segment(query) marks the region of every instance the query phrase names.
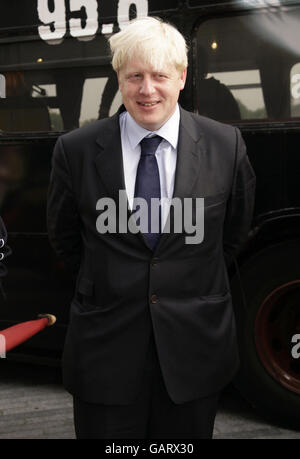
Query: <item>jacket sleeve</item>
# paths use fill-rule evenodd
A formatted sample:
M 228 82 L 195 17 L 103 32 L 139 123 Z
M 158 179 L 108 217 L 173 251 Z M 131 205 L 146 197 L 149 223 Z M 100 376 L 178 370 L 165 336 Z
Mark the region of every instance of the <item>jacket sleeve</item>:
M 62 138 L 60 136 L 55 146 L 52 159 L 52 168 L 48 192 L 47 211 L 47 223 L 49 239 L 57 255 L 64 263 L 65 267 L 75 275 L 77 274 L 80 264 L 82 241 L 81 243 L 80 221 L 75 194 L 73 190 L 70 169 L 64 147 Z
M 224 251 L 227 259 L 230 263 L 237 254 L 246 240 L 250 230 L 253 214 L 255 198 L 255 192 L 256 178 L 246 152 L 246 147 L 239 130 L 235 127 L 236 135 L 236 155 L 231 194 L 228 201 L 224 229 Z

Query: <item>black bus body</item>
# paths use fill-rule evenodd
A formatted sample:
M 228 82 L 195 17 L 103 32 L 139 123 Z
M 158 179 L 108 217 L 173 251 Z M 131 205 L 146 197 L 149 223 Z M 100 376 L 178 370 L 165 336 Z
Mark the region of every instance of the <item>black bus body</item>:
M 30 359 L 50 363 L 59 362 L 63 346 L 74 282 L 49 245 L 46 226 L 46 202 L 53 147 L 59 134 L 115 113 L 121 103 L 116 78 L 111 68 L 107 37 L 125 27 L 132 18 L 148 15 L 161 17 L 177 26 L 189 42 L 189 63 L 187 83 L 179 101 L 184 108 L 239 127 L 246 142 L 249 156 L 257 177 L 255 214 L 248 240 L 230 274 L 238 327 L 241 358 L 241 367 L 235 383 L 241 392 L 253 405 L 279 420 L 294 425 L 300 425 L 300 149 L 300 2 L 279 0 L 235 0 L 231 1 L 179 0 L 106 0 L 7 0 L 1 3 L 0 28 L 0 73 L 5 80 L 5 91 L 0 84 L 0 211 L 7 227 L 12 254 L 7 261 L 8 274 L 3 284 L 6 295 L 0 302 L 0 330 L 19 322 L 33 319 L 41 312 L 55 314 L 58 320 L 55 326 L 42 332 L 9 354 L 7 358 Z

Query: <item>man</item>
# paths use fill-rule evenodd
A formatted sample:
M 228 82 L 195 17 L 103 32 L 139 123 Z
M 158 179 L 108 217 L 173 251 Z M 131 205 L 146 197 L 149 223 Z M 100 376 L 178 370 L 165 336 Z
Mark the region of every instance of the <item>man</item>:
M 187 68 L 187 52 L 184 38 L 175 28 L 157 19 L 149 18 L 134 20 L 126 29 L 111 37 L 112 63 L 117 74 L 124 105 L 116 115 L 59 137 L 54 153 L 48 205 L 48 222 L 50 239 L 56 251 L 77 274 L 77 281 L 63 357 L 63 374 L 65 387 L 74 395 L 74 413 L 77 438 L 211 438 L 219 391 L 233 378 L 238 362 L 234 319 L 224 258 L 224 250 L 232 255 L 246 237 L 251 221 L 255 180 L 239 130 L 185 111 L 177 103 L 179 95 L 185 84 Z M 170 203 L 155 216 L 149 202 L 162 199 Z M 193 240 L 191 228 L 197 233 L 197 225 L 202 228 L 205 232 Z M 130 207 L 124 211 L 122 190 L 126 191 L 125 203 Z M 183 219 L 187 224 L 178 231 Z M 124 217 L 128 225 L 124 230 Z
M 237 121 L 241 120 L 241 116 L 239 106 L 229 88 L 214 77 L 207 78 L 208 70 L 208 56 L 203 47 L 199 46 L 197 48 L 197 57 L 199 78 L 197 80 L 197 94 L 198 92 L 197 106 L 199 114 L 216 120 L 225 122 L 232 121 L 238 122 Z

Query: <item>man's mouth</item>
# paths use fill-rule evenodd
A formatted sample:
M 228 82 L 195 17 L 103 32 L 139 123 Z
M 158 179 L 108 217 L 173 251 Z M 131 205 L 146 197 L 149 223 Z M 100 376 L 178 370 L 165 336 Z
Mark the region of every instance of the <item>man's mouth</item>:
M 144 102 L 146 103 L 141 102 L 137 102 L 139 105 L 147 107 L 151 107 L 156 105 L 160 102 L 158 101 L 154 101 L 156 102 Z

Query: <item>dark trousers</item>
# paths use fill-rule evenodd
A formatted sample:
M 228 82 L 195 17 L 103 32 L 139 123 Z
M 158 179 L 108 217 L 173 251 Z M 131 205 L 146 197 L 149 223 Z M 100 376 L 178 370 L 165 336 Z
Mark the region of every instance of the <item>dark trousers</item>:
M 134 403 L 127 405 L 105 405 L 88 403 L 74 397 L 74 422 L 77 439 L 183 439 L 208 439 L 212 438 L 214 424 L 219 394 L 214 394 L 210 396 L 181 404 L 175 404 L 170 398 L 166 390 L 153 341 L 150 348 L 144 375 L 139 394 Z

